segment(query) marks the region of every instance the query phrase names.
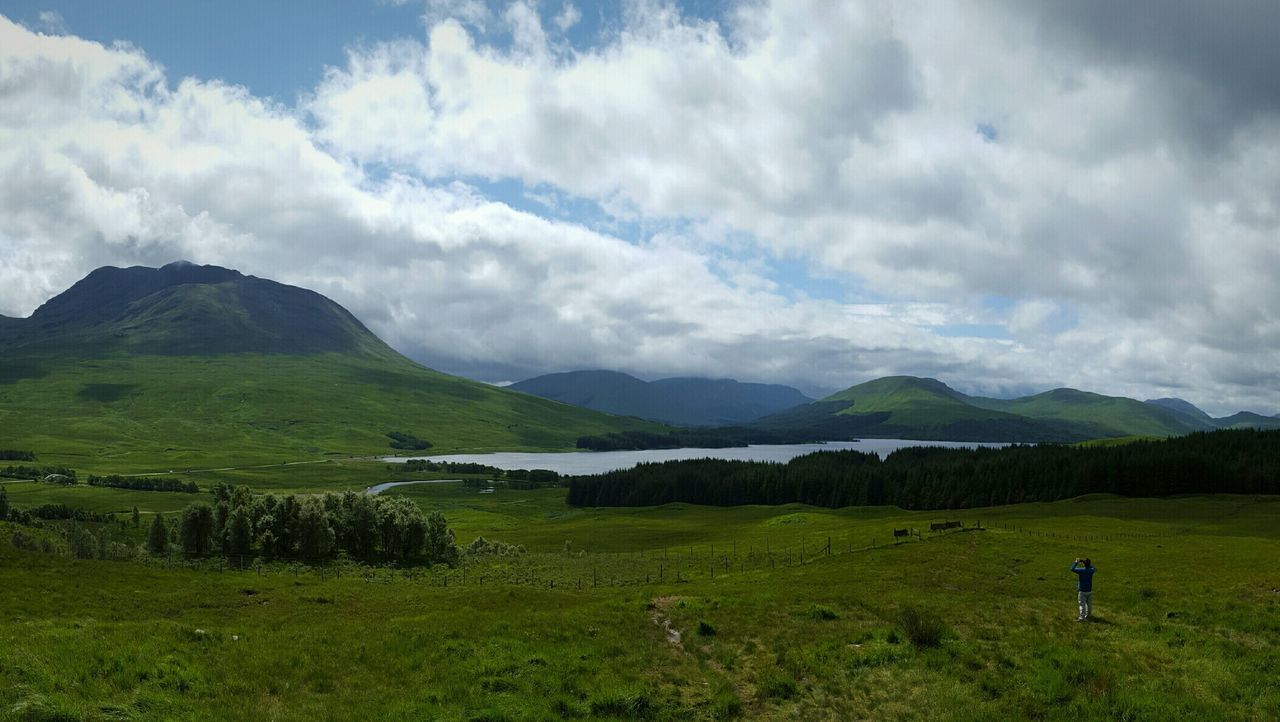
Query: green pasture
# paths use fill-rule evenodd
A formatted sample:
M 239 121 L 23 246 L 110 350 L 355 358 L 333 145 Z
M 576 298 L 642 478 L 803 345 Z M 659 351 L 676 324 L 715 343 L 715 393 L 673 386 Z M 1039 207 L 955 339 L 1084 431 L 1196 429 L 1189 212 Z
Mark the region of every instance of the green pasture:
M 1108 496 L 959 512 L 906 512 L 892 508 L 828 510 L 802 506 L 717 508 L 677 505 L 646 509 L 573 509 L 564 505 L 562 489 L 480 491 L 460 483 L 400 487 L 423 508 L 443 510 L 464 545 L 478 535 L 526 546 L 526 556 L 468 560 L 465 570 L 377 570 L 373 578 L 270 565 L 259 571 L 169 568 L 153 563 L 80 561 L 10 547 L 11 526 L 0 530 L 0 715 L 21 719 L 851 719 L 1280 720 L 1280 498 L 1223 496 L 1131 500 Z M 1071 559 L 1091 555 L 1096 563 L 1095 622 L 1077 623 Z M 169 511 L 177 494 L 127 492 L 144 510 Z M 964 520 L 966 529 L 930 534 L 930 520 Z M 921 645 L 911 642 L 909 608 L 925 621 Z M 76 488 L 68 491 L 107 505 L 111 490 Z M 893 528 L 920 528 L 923 538 L 892 544 Z M 54 493 L 7 484 L 15 506 L 23 494 Z
M 206 356 L 107 356 L 85 360 L 72 354 L 7 359 L 0 373 L 0 438 L 5 448 L 35 451 L 41 464 L 61 464 L 96 473 L 133 473 L 322 460 L 393 453 L 386 432 L 407 432 L 433 443 L 432 452 L 507 450 L 572 450 L 578 436 L 628 430 L 664 430 L 663 425 L 598 413 L 432 371 L 388 350 L 380 355 L 326 353 L 297 355 L 243 353 Z

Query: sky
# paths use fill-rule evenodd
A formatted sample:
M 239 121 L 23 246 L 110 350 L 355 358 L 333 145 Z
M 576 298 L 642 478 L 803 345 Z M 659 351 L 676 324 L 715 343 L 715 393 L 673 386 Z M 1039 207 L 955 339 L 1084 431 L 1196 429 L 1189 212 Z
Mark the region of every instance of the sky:
M 965 392 L 1008 397 L 1064 386 L 1138 398 L 1180 396 L 1219 416 L 1239 410 L 1280 413 L 1280 30 L 1280 3 L 1264 0 L 1207 3 L 1189 0 L 949 0 L 620 2 L 436 0 L 421 2 L 0 2 L 0 315 L 25 316 L 96 267 L 206 262 L 317 290 L 344 305 L 399 351 L 434 368 L 494 383 L 572 369 L 609 368 L 648 378 L 683 375 L 790 384 L 817 395 L 891 373 L 936 377 Z

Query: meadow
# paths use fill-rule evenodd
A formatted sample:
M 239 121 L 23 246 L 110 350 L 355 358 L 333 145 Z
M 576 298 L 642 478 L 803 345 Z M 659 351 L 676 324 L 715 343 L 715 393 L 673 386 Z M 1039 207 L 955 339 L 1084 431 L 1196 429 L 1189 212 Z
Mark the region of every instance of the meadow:
M 1280 719 L 1280 497 L 1210 496 L 1144 500 L 1098 495 L 1064 501 L 952 512 L 907 512 L 891 507 L 824 509 L 799 505 L 714 508 L 679 503 L 639 510 L 567 507 L 564 489 L 492 490 L 457 483 L 401 487 L 397 490 L 428 510 L 442 510 L 464 547 L 478 535 L 525 547 L 525 555 L 468 558 L 465 568 L 325 570 L 278 564 L 235 571 L 224 565 L 89 561 L 15 549 L 8 543 L 13 527 L 1 529 L 0 714 L 16 719 L 859 719 Z M 321 472 L 325 465 L 278 470 L 266 488 L 312 490 L 365 486 L 397 473 L 381 464 L 350 464 Z M 102 509 L 128 503 L 156 513 L 180 508 L 183 494 L 80 488 L 27 490 L 8 484 L 12 504 L 24 506 L 23 493 L 97 495 Z M 1098 568 L 1093 622 L 1077 623 L 1071 559 L 1086 554 Z M 964 520 L 965 529 L 930 534 L 930 521 Z M 921 537 L 893 544 L 895 528 L 920 528 Z

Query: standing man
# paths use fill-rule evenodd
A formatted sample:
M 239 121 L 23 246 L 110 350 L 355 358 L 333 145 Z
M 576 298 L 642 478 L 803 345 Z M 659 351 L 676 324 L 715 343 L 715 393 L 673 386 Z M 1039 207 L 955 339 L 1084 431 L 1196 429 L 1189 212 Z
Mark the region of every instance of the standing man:
M 1091 616 L 1092 610 L 1091 602 L 1092 590 L 1092 579 L 1096 569 L 1092 566 L 1090 558 L 1077 558 L 1073 563 L 1070 570 L 1078 576 L 1078 594 L 1079 614 L 1078 621 L 1085 621 Z

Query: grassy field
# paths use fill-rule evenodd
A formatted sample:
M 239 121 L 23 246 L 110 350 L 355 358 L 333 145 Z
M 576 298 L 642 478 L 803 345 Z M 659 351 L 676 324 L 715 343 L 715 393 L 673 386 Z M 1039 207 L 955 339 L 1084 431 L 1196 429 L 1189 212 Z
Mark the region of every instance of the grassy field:
M 526 556 L 470 561 L 465 571 L 405 571 L 378 570 L 373 579 L 268 566 L 264 572 L 169 569 L 133 562 L 80 561 L 0 546 L 0 714 L 19 719 L 707 719 L 1280 719 L 1280 498 L 1220 496 L 1155 500 L 1097 496 L 1062 502 L 947 513 L 910 513 L 891 508 L 829 510 L 801 506 L 717 508 L 677 505 L 648 509 L 572 509 L 563 504 L 564 490 L 517 491 L 439 484 L 400 488 L 419 505 L 444 511 L 463 544 L 480 535 L 526 546 Z M 1096 563 L 1095 621 L 1077 624 L 1071 559 L 1091 555 Z M 145 510 L 168 511 L 177 495 L 128 491 Z M 310 471 L 271 488 L 329 488 L 330 477 Z M 928 522 L 963 519 L 964 530 L 930 535 Z M 891 530 L 922 528 L 924 540 L 891 544 Z M 345 470 L 362 484 L 382 472 L 367 465 Z M 11 502 L 26 504 L 9 484 Z
M 572 450 L 578 436 L 628 430 L 664 430 L 660 425 L 577 408 L 432 371 L 389 351 L 381 356 L 328 353 L 307 355 L 231 354 L 212 356 L 113 356 L 87 360 L 48 358 L 27 362 L 6 358 L 0 377 L 0 437 L 5 448 L 35 451 L 41 464 L 65 464 L 80 470 L 108 473 L 148 472 L 328 459 L 393 453 L 386 432 L 408 432 L 433 444 L 432 453 L 484 450 Z

